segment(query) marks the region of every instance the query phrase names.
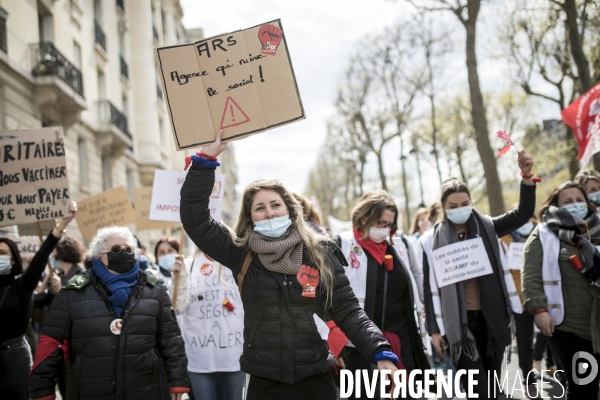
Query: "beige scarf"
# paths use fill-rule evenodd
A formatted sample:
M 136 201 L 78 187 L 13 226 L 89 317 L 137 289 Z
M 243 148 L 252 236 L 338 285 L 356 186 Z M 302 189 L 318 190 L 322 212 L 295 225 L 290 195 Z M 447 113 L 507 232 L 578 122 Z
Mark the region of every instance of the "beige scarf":
M 303 250 L 304 244 L 300 235 L 296 229 L 290 228 L 285 234 L 278 238 L 273 238 L 262 235 L 256 232 L 252 232 L 249 243 L 250 249 L 257 254 L 263 265 L 269 270 L 273 272 L 287 274 L 297 274 L 301 266 L 302 262 Z

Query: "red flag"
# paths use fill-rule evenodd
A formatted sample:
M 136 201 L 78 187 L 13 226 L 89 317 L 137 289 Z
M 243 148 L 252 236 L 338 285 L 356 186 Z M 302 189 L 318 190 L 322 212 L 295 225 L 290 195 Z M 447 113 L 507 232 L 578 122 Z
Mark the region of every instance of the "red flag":
M 595 135 L 600 135 L 600 84 L 597 84 L 562 111 L 561 113 L 564 123 L 573 129 L 579 148 L 578 159 L 582 159 L 590 139 Z

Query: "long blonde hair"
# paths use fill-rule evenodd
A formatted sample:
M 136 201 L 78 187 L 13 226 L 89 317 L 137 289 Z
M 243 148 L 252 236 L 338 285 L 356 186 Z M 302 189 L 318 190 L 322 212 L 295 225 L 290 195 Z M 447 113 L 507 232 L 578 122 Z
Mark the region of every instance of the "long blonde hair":
M 253 224 L 251 216 L 251 212 L 252 202 L 256 193 L 262 190 L 270 190 L 275 192 L 280 195 L 288 210 L 289 217 L 292 222 L 290 229 L 296 229 L 299 233 L 307 250 L 310 259 L 319 271 L 320 277 L 320 283 L 324 289 L 326 294 L 326 306 L 329 307 L 332 303 L 332 297 L 334 282 L 334 274 L 332 266 L 327 263 L 327 255 L 330 243 L 326 237 L 316 234 L 305 221 L 301 204 L 297 201 L 293 194 L 284 187 L 282 183 L 276 180 L 258 180 L 247 186 L 243 194 L 241 207 L 237 223 L 234 230 L 230 232 L 236 246 L 241 247 L 247 247 L 252 233 L 253 233 Z

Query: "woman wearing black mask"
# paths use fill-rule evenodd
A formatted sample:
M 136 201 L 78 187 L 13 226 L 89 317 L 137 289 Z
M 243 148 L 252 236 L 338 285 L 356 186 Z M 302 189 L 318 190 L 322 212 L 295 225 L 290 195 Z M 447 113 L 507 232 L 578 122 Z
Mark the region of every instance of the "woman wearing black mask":
M 136 257 L 135 239 L 129 229 L 124 227 L 102 228 L 90 244 L 91 268 L 83 274 L 74 277 L 56 297 L 41 334 L 40 341 L 30 380 L 31 399 L 51 398 L 62 363 L 63 353 L 68 365 L 66 385 L 67 398 L 129 398 L 162 399 L 158 373 L 161 359 L 166 368 L 172 399 L 180 399 L 182 394 L 189 391 L 184 343 L 167 293 L 149 271 L 141 272 Z

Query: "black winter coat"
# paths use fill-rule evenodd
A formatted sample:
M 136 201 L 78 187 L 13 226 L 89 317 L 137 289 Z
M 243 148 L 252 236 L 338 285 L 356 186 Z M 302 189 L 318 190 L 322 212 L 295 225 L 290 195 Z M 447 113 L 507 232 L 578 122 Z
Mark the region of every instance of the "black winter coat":
M 183 340 L 166 290 L 150 272 L 140 272 L 137 285 L 133 287 L 122 316 L 123 322 L 120 336 L 113 334 L 110 329 L 111 322 L 117 318 L 108 299 L 108 291 L 90 270 L 83 274 L 75 276 L 55 298 L 41 334 L 49 336 L 61 342 L 67 338 L 69 342 L 69 361 L 66 382 L 66 399 L 110 400 L 115 399 L 163 400 L 159 375 L 161 359 L 165 366 L 169 383 L 173 387 L 190 387 L 187 372 L 187 361 Z M 63 362 L 61 350 L 57 349 L 31 373 L 29 386 L 31 398 L 36 399 L 54 394 L 56 381 Z
M 315 298 L 303 297 L 301 285 L 295 276 L 272 272 L 266 269 L 260 261 L 258 256 L 254 256 L 245 276 L 242 297 L 244 308 L 244 339 L 243 352 L 240 359 L 241 370 L 249 374 L 291 384 L 300 379 L 329 371 L 335 362 L 326 342 L 319 335 L 313 314 L 323 319 L 327 310 L 335 322 L 364 356 L 372 362 L 375 355 L 382 350 L 389 350 L 389 345 L 378 328 L 364 313 L 350 287 L 342 265 L 347 263 L 332 241 L 327 260 L 334 270 L 335 276 L 333 296 L 333 305 L 326 310 L 324 293 L 318 290 Z M 209 200 L 214 184 L 214 171 L 192 165 L 181 191 L 181 220 L 188 235 L 202 251 L 232 270 L 234 276 L 241 272 L 242 266 L 249 249 L 235 246 L 226 226 L 212 219 L 209 210 Z M 303 264 L 315 267 L 304 255 Z

